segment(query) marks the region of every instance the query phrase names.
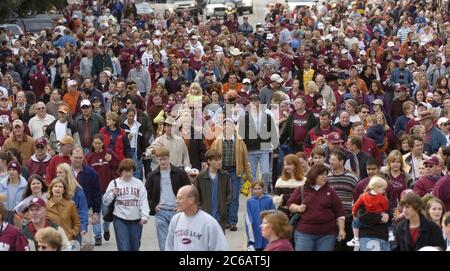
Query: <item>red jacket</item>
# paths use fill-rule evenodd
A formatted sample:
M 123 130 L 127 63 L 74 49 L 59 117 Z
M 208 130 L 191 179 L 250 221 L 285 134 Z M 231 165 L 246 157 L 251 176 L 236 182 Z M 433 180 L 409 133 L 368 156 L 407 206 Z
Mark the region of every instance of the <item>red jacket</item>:
M 126 158 L 125 145 L 124 141 L 125 141 L 126 134 L 124 129 L 120 128 L 119 129 L 119 135 L 115 138 L 114 145 L 114 149 L 112 149 L 115 153 L 117 157 L 118 160 L 121 161 Z M 104 148 L 108 149 L 109 147 L 110 149 L 111 141 L 111 134 L 109 131 L 108 132 L 106 127 L 100 128 L 100 132 L 103 136 L 104 142 Z
M 368 192 L 364 192 L 355 203 L 352 208 L 352 212 L 353 216 L 356 216 L 356 214 L 359 208 L 364 205 L 365 208 L 367 212 L 374 213 L 378 213 L 387 212 L 387 211 L 389 207 L 388 200 L 385 195 L 381 194 L 373 195 Z

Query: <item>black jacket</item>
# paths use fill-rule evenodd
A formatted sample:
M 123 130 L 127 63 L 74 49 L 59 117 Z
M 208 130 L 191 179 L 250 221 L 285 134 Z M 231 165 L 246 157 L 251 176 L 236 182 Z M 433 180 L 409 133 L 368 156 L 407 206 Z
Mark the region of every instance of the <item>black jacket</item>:
M 409 229 L 409 220 L 404 219 L 397 225 L 395 234 L 397 247 L 392 250 L 407 251 L 416 251 L 423 247 L 428 246 L 439 247 L 445 250 L 445 243 L 443 237 L 442 231 L 435 223 L 427 219 L 420 213 L 420 234 L 414 247 L 411 243 L 411 237 Z
M 292 112 L 286 121 L 286 126 L 282 133 L 280 137 L 280 144 L 285 144 L 286 140 L 288 145 L 290 146 L 296 148 L 300 151 L 304 150 L 303 149 L 303 142 L 295 142 L 294 127 L 294 112 Z M 306 128 L 307 133 L 318 124 L 317 120 L 312 112 L 308 111 L 307 112 L 308 116 L 306 125 L 305 130 Z
M 147 195 L 150 209 L 150 215 L 155 215 L 155 209 L 158 204 L 160 200 L 161 186 L 161 176 L 160 169 L 159 167 L 148 174 L 146 178 L 146 182 L 145 186 L 147 191 Z M 183 186 L 191 184 L 189 179 L 185 171 L 177 168 L 172 165 L 171 164 L 170 177 L 173 191 L 175 196 L 176 196 L 179 189 Z
M 279 139 L 277 129 L 273 119 L 270 115 L 265 112 L 260 112 L 262 113 L 261 122 L 260 126 L 259 133 L 257 133 L 255 123 L 249 112 L 247 111 L 244 118 L 241 119 L 241 123 L 239 126 L 239 135 L 243 138 L 246 145 L 248 151 L 261 150 L 270 150 L 274 149 L 278 147 Z M 276 145 L 270 146 L 269 145 L 271 142 Z M 260 110 L 264 110 L 262 107 Z

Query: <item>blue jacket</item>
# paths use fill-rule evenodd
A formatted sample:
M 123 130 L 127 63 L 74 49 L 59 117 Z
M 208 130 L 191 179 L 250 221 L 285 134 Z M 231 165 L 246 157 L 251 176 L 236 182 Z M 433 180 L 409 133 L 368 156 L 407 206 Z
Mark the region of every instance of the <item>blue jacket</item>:
M 430 156 L 435 153 L 437 153 L 440 147 L 445 147 L 447 144 L 447 140 L 445 136 L 438 128 L 434 127 L 432 127 L 432 128 L 427 134 L 427 138 L 429 133 L 430 138 L 430 142 L 424 142 L 430 144 L 430 148 L 429 152 L 431 153 L 425 153 Z
M 85 193 L 81 187 L 77 186 L 73 200 L 76 206 L 78 213 L 80 221 L 81 227 L 80 231 L 86 231 L 87 233 L 88 227 L 89 216 L 88 205 L 86 199 Z
M 65 35 L 61 37 L 53 43 L 55 47 L 60 48 L 64 47 L 66 43 L 69 43 L 75 46 L 77 46 L 77 42 L 75 38 L 73 36 L 69 35 Z
M 22 200 L 22 196 L 25 189 L 27 185 L 27 182 L 24 177 L 20 176 L 19 175 L 20 183 L 19 181 L 19 186 L 17 192 L 14 196 L 15 198 L 13 204 L 15 206 L 11 206 L 7 203 L 11 202 L 8 199 L 6 203 L 5 202 L 7 210 L 12 211 Z M 8 190 L 8 186 L 9 176 L 6 177 L 0 181 L 0 194 L 5 194 L 3 195 L 7 196 Z
M 255 249 L 265 248 L 268 242 L 265 238 L 262 237 L 260 225 L 262 224 L 262 221 L 260 215 L 261 212 L 267 210 L 275 210 L 276 208 L 271 197 L 267 194 L 265 194 L 260 198 L 253 196 L 247 200 L 246 223 L 246 229 L 248 246 L 253 245 Z
M 94 169 L 90 166 L 84 165 L 81 171 L 78 173 L 77 178 L 78 183 L 82 186 L 86 198 L 88 209 L 91 207 L 94 213 L 100 213 L 101 208 L 102 198 L 98 176 Z
M 410 70 L 406 68 L 402 70 L 399 69 L 401 68 L 397 68 L 392 71 L 390 80 L 392 85 L 398 84 L 407 86 L 409 88 L 411 85 L 413 81 L 413 79 L 412 74 Z M 403 75 L 403 78 L 401 78 L 401 75 Z

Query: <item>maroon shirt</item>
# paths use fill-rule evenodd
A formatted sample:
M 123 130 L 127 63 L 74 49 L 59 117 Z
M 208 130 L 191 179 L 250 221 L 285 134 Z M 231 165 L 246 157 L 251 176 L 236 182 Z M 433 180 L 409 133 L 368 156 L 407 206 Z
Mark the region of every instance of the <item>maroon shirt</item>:
M 281 239 L 268 243 L 264 251 L 294 251 L 292 245 L 288 239 Z
M 320 235 L 336 234 L 338 231 L 336 220 L 337 218 L 345 216 L 345 211 L 343 207 L 342 202 L 334 190 L 327 183 L 317 191 L 307 184 L 304 189 L 304 195 L 303 202 L 307 207 L 305 212 L 301 214 L 301 217 L 297 225 L 295 230 L 305 234 Z M 300 205 L 301 203 L 301 187 L 297 187 L 294 191 L 287 203 L 288 207 L 294 203 Z
M 434 187 L 432 194 L 442 200 L 446 208 L 446 210 L 450 210 L 450 176 L 446 175 L 439 179 L 439 180 Z
M 407 187 L 407 186 L 404 173 L 401 173 L 400 175 L 395 178 L 392 176 L 390 176 L 390 179 L 394 188 L 395 193 L 398 201 L 400 201 L 400 196 L 402 191 L 408 188 Z
M 301 117 L 295 110 L 294 114 L 293 118 L 294 118 L 293 122 L 294 130 L 294 136 L 295 142 L 304 142 L 305 139 L 308 132 L 306 129 L 307 125 L 307 122 L 309 114 L 305 111 Z
M 109 149 L 107 149 L 100 153 L 93 152 L 89 152 L 86 156 L 86 162 L 96 171 L 99 178 L 100 188 L 101 193 L 104 194 L 111 180 L 115 179 L 119 177 L 118 170 L 118 166 L 119 162 L 116 155 Z M 105 160 L 105 154 L 110 154 L 112 158 L 109 162 Z
M 28 251 L 29 249 L 28 245 L 28 241 L 18 228 L 13 225 L 9 224 L 5 222 L 6 223 L 0 224 L 0 250 L 13 251 Z

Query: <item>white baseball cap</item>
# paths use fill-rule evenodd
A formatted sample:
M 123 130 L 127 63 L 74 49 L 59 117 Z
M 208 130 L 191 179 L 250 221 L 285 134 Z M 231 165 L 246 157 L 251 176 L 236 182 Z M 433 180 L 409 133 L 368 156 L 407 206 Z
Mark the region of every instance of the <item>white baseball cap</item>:
M 266 37 L 266 39 L 270 40 L 274 38 L 274 35 L 271 33 L 269 33 Z
M 87 106 L 91 106 L 91 102 L 87 99 L 85 99 L 81 101 L 80 106 L 80 107 Z
M 278 74 L 272 74 L 270 78 L 271 81 L 274 82 L 282 83 L 283 82 L 283 78 Z
M 440 125 L 449 121 L 449 119 L 445 117 L 441 117 L 437 122 L 438 126 L 440 126 Z
M 394 42 L 391 41 L 387 43 L 387 47 L 395 47 L 395 46 Z

